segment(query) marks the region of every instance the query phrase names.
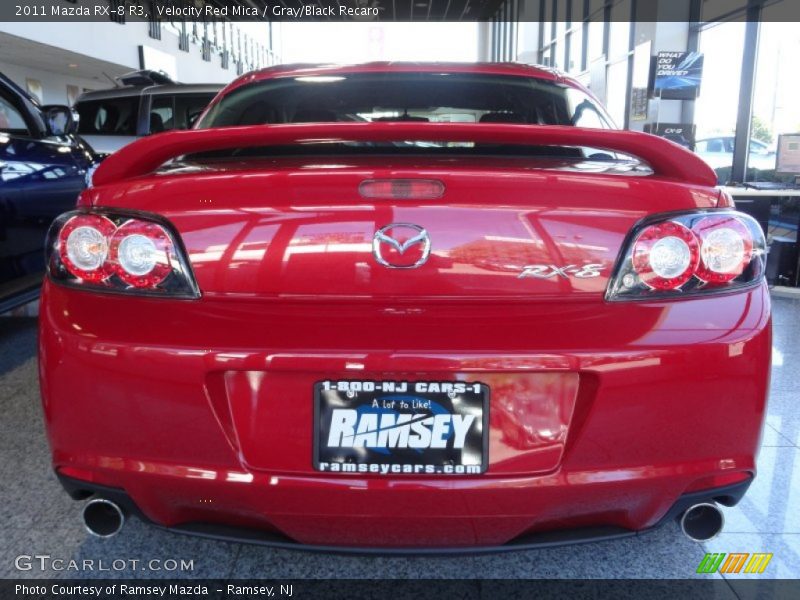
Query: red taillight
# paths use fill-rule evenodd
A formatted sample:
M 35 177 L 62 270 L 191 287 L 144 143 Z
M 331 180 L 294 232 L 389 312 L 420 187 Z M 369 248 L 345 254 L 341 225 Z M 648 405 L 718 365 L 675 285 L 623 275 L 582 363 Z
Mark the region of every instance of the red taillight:
M 416 179 L 377 179 L 363 181 L 359 186 L 359 192 L 362 197 L 373 199 L 398 199 L 403 200 L 408 199 L 415 200 L 440 198 L 444 194 L 445 186 L 440 180 Z
M 103 216 L 87 214 L 81 214 L 73 217 L 67 221 L 59 233 L 58 242 L 59 257 L 69 272 L 79 279 L 90 282 L 101 282 L 109 276 L 108 261 L 108 239 L 115 229 L 115 224 Z
M 690 279 L 696 270 L 699 256 L 699 244 L 691 230 L 679 223 L 667 221 L 646 228 L 637 238 L 633 247 L 633 266 L 643 283 L 655 289 L 668 290 L 679 288 Z
M 762 280 L 765 266 L 766 244 L 763 233 L 758 223 L 748 215 L 727 210 L 666 215 L 662 218 L 653 217 L 633 235 L 630 243 L 624 250 L 605 297 L 609 300 L 643 299 L 659 297 L 669 297 L 712 292 L 750 285 Z
M 54 281 L 78 287 L 132 293 L 179 297 L 195 297 L 199 295 L 187 261 L 167 226 L 156 217 L 134 216 L 103 211 L 93 212 L 76 212 L 65 213 L 56 219 L 47 238 L 48 273 Z
M 753 239 L 748 229 L 735 217 L 729 216 L 712 216 L 704 218 L 694 225 L 692 229 L 700 241 L 701 246 L 700 253 L 702 258 L 696 275 L 702 280 L 711 283 L 724 283 L 732 280 L 739 276 L 747 266 L 752 258 L 753 246 Z
M 131 219 L 117 228 L 110 240 L 110 251 L 109 256 L 113 272 L 125 282 L 137 288 L 152 288 L 163 282 L 171 272 L 170 256 L 174 253 L 173 245 L 167 232 L 158 224 Z

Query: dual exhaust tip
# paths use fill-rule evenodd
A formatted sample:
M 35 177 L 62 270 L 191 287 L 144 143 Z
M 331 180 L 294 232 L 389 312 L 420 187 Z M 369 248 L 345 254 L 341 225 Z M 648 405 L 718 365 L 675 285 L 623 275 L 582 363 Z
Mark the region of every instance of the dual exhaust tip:
M 91 535 L 102 538 L 109 538 L 115 536 L 124 526 L 126 515 L 124 509 L 112 501 L 102 498 L 96 498 L 89 501 L 84 507 L 82 515 L 85 528 Z M 695 504 L 687 509 L 680 517 L 680 525 L 683 532 L 689 539 L 698 542 L 702 542 L 715 538 L 721 531 L 724 524 L 724 517 L 722 512 L 716 504 L 708 502 Z
M 710 540 L 716 537 L 721 531 L 724 525 L 724 517 L 722 511 L 715 503 L 707 502 L 696 504 L 688 508 L 680 517 L 680 525 L 683 532 L 688 538 L 696 542 L 702 542 Z
M 125 522 L 126 514 L 123 508 L 116 503 L 104 498 L 95 498 L 86 503 L 82 512 L 82 517 L 85 528 L 91 535 L 102 538 L 109 538 L 115 536 L 122 528 Z

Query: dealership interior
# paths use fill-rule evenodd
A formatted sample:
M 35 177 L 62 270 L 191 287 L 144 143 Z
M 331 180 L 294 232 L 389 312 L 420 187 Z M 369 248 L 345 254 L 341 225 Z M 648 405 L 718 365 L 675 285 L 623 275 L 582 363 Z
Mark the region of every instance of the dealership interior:
M 42 272 L 25 273 L 25 282 L 0 280 L 0 470 L 4 484 L 0 493 L 0 578 L 139 577 L 128 568 L 68 572 L 60 562 L 19 563 L 20 555 L 45 555 L 71 560 L 175 559 L 193 562 L 190 569 L 147 571 L 146 577 L 257 578 L 725 578 L 733 599 L 744 573 L 699 573 L 698 565 L 707 553 L 772 553 L 771 561 L 761 578 L 797 578 L 800 571 L 800 426 L 796 377 L 800 375 L 800 124 L 800 80 L 796 75 L 800 52 L 800 14 L 794 0 L 398 0 L 374 0 L 381 20 L 315 21 L 311 20 L 129 19 L 115 17 L 83 22 L 0 21 L 0 85 L 28 95 L 36 106 L 69 106 L 86 152 L 104 158 L 137 139 L 172 129 L 189 129 L 220 89 L 243 74 L 288 63 L 357 63 L 377 61 L 519 62 L 559 71 L 577 80 L 601 101 L 618 128 L 655 134 L 693 151 L 716 172 L 718 186 L 761 225 L 769 246 L 766 277 L 770 287 L 773 313 L 772 379 L 755 480 L 739 505 L 723 508 L 724 526 L 719 536 L 700 543 L 684 537 L 677 522 L 634 536 L 594 543 L 484 554 L 413 556 L 325 554 L 184 536 L 128 519 L 121 534 L 105 539 L 88 534 L 81 519 L 82 503 L 68 498 L 55 478 L 43 423 L 37 356 L 38 296 Z M 16 170 L 7 167 L 8 156 L 0 155 L 0 219 L 10 219 L 4 203 L 22 188 L 16 178 L 31 180 L 27 195 L 51 193 L 43 186 L 50 174 L 33 160 Z M 19 117 L 9 94 L 0 90 L 0 150 Z M 10 277 L 13 231 L 0 221 L 0 277 Z M 242 4 L 264 9 L 264 0 L 195 0 L 196 5 Z M 92 166 L 76 167 L 82 189 Z M 43 236 L 52 219 L 40 218 L 37 226 Z M 737 398 L 730 398 L 731 411 L 737 411 Z

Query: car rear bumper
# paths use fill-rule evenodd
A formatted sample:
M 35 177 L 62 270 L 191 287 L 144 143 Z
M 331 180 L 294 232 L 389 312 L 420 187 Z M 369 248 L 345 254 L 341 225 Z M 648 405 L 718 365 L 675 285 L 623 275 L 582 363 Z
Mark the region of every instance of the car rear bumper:
M 354 546 L 301 544 L 278 532 L 206 522 L 192 522 L 170 527 L 163 527 L 152 521 L 143 513 L 124 490 L 90 483 L 58 474 L 58 478 L 62 486 L 73 499 L 82 500 L 91 497 L 107 499 L 118 505 L 125 513 L 134 515 L 146 523 L 173 532 L 223 541 L 255 544 L 285 549 L 323 552 L 395 554 L 423 554 L 430 553 L 453 554 L 483 552 L 498 552 L 553 547 L 623 538 L 650 532 L 677 518 L 688 508 L 697 504 L 714 502 L 733 507 L 740 501 L 753 481 L 752 477 L 736 484 L 681 495 L 659 522 L 647 529 L 636 531 L 613 526 L 590 526 L 549 531 L 525 533 L 500 545 L 489 546 L 415 547 L 406 548 L 376 545 Z
M 495 548 L 562 530 L 573 541 L 596 535 L 575 533 L 590 530 L 613 536 L 646 530 L 659 524 L 686 495 L 749 482 L 753 475 L 767 396 L 770 348 L 769 297 L 765 287 L 713 299 L 622 306 L 512 307 L 487 318 L 471 307 L 428 308 L 417 314 L 408 306 L 335 310 L 338 315 L 208 299 L 194 303 L 103 296 L 55 287 L 47 282 L 42 300 L 40 348 L 43 406 L 58 475 L 81 481 L 86 491 L 101 486 L 122 490 L 145 519 L 177 530 L 231 528 L 308 546 L 363 548 Z M 360 378 L 404 373 L 437 380 L 494 378 L 489 469 L 482 476 L 371 476 L 318 473 L 311 468 L 313 413 L 308 383 L 316 378 L 349 376 L 354 369 Z M 563 394 L 571 377 L 578 379 L 560 448 L 539 448 L 519 436 L 521 417 L 514 399 L 527 394 L 544 402 Z M 286 403 L 274 403 L 275 389 L 285 390 Z

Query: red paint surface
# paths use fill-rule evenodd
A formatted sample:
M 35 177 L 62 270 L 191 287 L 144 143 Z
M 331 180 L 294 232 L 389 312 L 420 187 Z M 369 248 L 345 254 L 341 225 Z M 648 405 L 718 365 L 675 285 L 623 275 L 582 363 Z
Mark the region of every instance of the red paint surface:
M 95 472 L 95 482 L 125 488 L 149 517 L 166 525 L 202 519 L 258 527 L 276 527 L 294 539 L 316 544 L 405 545 L 499 544 L 526 530 L 610 523 L 636 529 L 654 524 L 694 480 L 732 471 L 752 471 L 764 413 L 770 344 L 767 288 L 717 298 L 655 304 L 549 303 L 509 305 L 498 311 L 485 303 L 451 303 L 436 305 L 288 303 L 204 298 L 195 302 L 109 296 L 64 289 L 47 283 L 43 299 L 41 348 L 42 390 L 55 467 L 70 466 Z M 356 373 L 436 373 L 436 380 L 463 377 L 492 383 L 490 470 L 483 477 L 369 477 L 324 475 L 311 470 L 313 377 L 351 377 Z M 559 468 L 542 471 L 554 463 L 552 447 L 545 463 L 519 429 L 543 413 L 563 415 L 569 426 Z M 575 377 L 580 382 L 573 416 L 551 412 Z M 249 377 L 258 383 L 250 396 L 239 385 Z M 285 391 L 279 398 L 265 393 L 279 380 Z M 542 395 L 548 383 L 555 386 L 553 396 Z
M 520 145 L 587 146 L 631 155 L 643 159 L 660 176 L 708 186 L 716 185 L 716 173 L 696 154 L 670 141 L 646 133 L 547 125 L 434 123 L 372 122 L 368 123 L 313 123 L 268 125 L 173 131 L 137 140 L 103 161 L 93 176 L 93 181 L 99 186 L 147 174 L 168 160 L 188 153 L 263 146 L 333 142 L 384 142 L 418 140 L 422 141 L 496 143 Z
M 601 132 L 583 144 L 639 145 L 656 158 L 656 175 L 638 176 L 574 172 L 557 161 L 538 159 L 305 158 L 223 163 L 183 173 L 148 175 L 149 165 L 187 149 L 187 144 L 226 144 L 225 136 L 262 143 L 265 138 L 291 140 L 314 133 L 337 137 L 357 131 L 429 135 L 431 128 L 392 123 L 375 127 L 291 126 L 170 133 L 137 143 L 107 161 L 97 175 L 106 183 L 84 193 L 82 204 L 153 212 L 167 218 L 184 244 L 203 297 L 192 301 L 92 293 L 45 283 L 41 308 L 40 365 L 43 402 L 55 468 L 70 468 L 97 483 L 125 489 L 148 517 L 164 525 L 203 521 L 277 530 L 303 543 L 370 546 L 457 546 L 501 544 L 526 531 L 609 524 L 639 530 L 655 524 L 684 492 L 704 481 L 731 481 L 731 474 L 753 472 L 767 397 L 770 349 L 769 295 L 765 285 L 733 293 L 663 301 L 606 303 L 603 294 L 626 237 L 638 220 L 658 212 L 716 208 L 721 198 L 702 172 L 680 175 L 695 163 L 673 145 L 636 134 Z M 479 380 L 491 386 L 489 467 L 485 475 L 466 477 L 324 475 L 312 470 L 313 382 L 325 379 Z M 431 257 L 421 268 L 397 271 L 376 264 L 370 246 L 378 227 L 405 221 L 424 226 L 431 236 Z M 424 201 L 362 199 L 357 190 L 362 180 L 417 177 L 442 181 L 443 197 Z M 602 264 L 599 278 L 519 278 L 524 265 Z M 470 126 L 493 136 L 575 141 L 584 131 L 512 126 Z

